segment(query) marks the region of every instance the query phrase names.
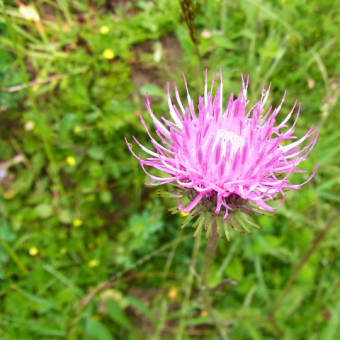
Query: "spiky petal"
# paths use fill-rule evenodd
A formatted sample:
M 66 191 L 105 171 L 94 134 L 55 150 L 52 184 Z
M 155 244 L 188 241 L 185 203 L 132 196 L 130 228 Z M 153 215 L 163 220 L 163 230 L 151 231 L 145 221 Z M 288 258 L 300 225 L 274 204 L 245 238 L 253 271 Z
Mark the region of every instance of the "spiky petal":
M 205 201 L 214 202 L 214 211 L 218 215 L 224 210 L 224 218 L 228 219 L 228 213 L 239 207 L 235 201 L 251 202 L 264 211 L 274 211 L 282 205 L 286 198 L 285 189 L 299 189 L 315 175 L 316 169 L 305 182 L 300 184 L 291 184 L 289 177 L 292 172 L 306 172 L 296 167 L 307 158 L 318 139 L 318 129 L 313 127 L 300 139 L 294 136 L 294 129 L 301 111 L 301 104 L 296 101 L 288 116 L 278 124 L 276 120 L 285 99 L 285 93 L 279 107 L 265 109 L 270 90 L 263 88 L 261 99 L 248 109 L 247 91 L 249 83 L 249 76 L 245 81 L 242 76 L 242 90 L 236 99 L 232 93 L 225 107 L 223 101 L 223 79 L 220 73 L 220 83 L 215 94 L 213 95 L 215 76 L 209 92 L 206 72 L 204 94 L 200 97 L 196 108 L 190 96 L 186 80 L 183 75 L 187 93 L 187 105 L 182 104 L 176 84 L 174 88 L 177 103 L 173 103 L 168 84 L 168 104 L 172 122 L 164 118 L 158 119 L 152 111 L 149 98 L 146 101 L 146 107 L 153 121 L 158 140 L 152 136 L 142 116 L 141 120 L 155 149 L 151 150 L 144 146 L 134 137 L 135 141 L 148 156 L 145 159 L 133 152 L 131 144 L 127 141 L 129 149 L 140 162 L 143 169 L 152 181 L 151 185 L 173 183 L 182 188 L 189 189 L 196 194 L 185 208 L 179 202 L 179 209 L 185 212 L 190 212 Z M 150 173 L 146 167 L 156 168 L 168 175 L 164 177 L 160 177 Z M 275 208 L 266 203 L 280 197 L 281 201 Z M 295 114 L 295 118 L 290 128 L 288 124 Z

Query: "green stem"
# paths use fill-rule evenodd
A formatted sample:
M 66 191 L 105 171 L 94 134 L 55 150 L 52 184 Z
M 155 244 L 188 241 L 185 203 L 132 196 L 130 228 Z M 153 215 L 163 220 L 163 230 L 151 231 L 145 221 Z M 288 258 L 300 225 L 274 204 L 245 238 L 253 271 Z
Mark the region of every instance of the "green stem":
M 216 254 L 216 252 L 218 240 L 217 221 L 215 219 L 212 225 L 212 229 L 211 234 L 209 238 L 206 250 L 205 258 L 203 266 L 202 275 L 202 281 L 201 281 L 203 289 L 206 290 L 207 286 L 207 282 L 209 278 L 210 270 L 212 264 Z
M 199 250 L 202 231 L 202 229 L 198 229 L 195 239 L 195 241 L 192 253 L 188 276 L 186 281 L 185 294 L 181 310 L 181 317 L 179 325 L 177 329 L 176 340 L 181 340 L 183 336 L 183 334 L 186 324 L 186 316 L 188 308 L 190 298 L 191 294 L 193 281 L 194 277 L 194 269 L 196 265 Z
M 160 319 L 157 326 L 156 331 L 152 339 L 153 340 L 159 340 L 162 334 L 166 321 L 166 315 L 168 311 L 168 304 L 166 300 L 164 299 L 163 299 L 161 304 Z
M 201 278 L 201 282 L 203 293 L 202 291 L 202 296 L 204 307 L 216 326 L 217 329 L 220 335 L 223 340 L 229 340 L 228 336 L 225 330 L 221 324 L 221 321 L 219 317 L 212 307 L 211 304 L 210 289 L 209 291 L 208 284 L 209 276 L 211 271 L 211 267 L 215 258 L 216 254 L 217 247 L 218 241 L 218 228 L 216 218 L 213 223 L 211 232 L 206 249 L 206 251 Z
M 197 81 L 196 93 L 198 97 L 201 93 L 200 90 L 202 87 L 202 79 L 201 75 L 202 65 L 202 61 L 198 46 L 199 42 L 198 43 L 197 32 L 195 24 L 196 9 L 196 5 L 194 0 L 179 0 L 182 12 L 188 31 L 189 35 L 194 47 L 194 54 L 196 55 L 197 59 L 196 75 Z

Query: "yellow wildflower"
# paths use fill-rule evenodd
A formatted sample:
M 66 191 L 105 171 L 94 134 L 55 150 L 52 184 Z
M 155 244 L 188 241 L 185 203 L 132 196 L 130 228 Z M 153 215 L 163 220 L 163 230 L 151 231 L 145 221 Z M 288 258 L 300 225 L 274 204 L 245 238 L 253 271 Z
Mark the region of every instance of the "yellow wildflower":
M 177 297 L 178 293 L 178 289 L 175 287 L 171 287 L 169 291 L 168 292 L 168 298 L 172 300 L 175 300 Z
M 72 156 L 68 156 L 66 159 L 67 164 L 71 166 L 75 166 L 76 164 L 76 159 Z
M 76 227 L 80 227 L 83 223 L 83 221 L 81 219 L 77 218 L 76 217 L 73 221 L 73 226 Z
M 105 26 L 101 26 L 100 28 L 100 32 L 103 36 L 104 35 L 108 34 L 110 30 L 108 26 L 104 25 Z
M 36 247 L 31 247 L 29 250 L 29 255 L 34 256 L 38 255 L 39 251 Z
M 76 133 L 77 134 L 81 132 L 82 131 L 82 127 L 78 126 L 75 126 L 73 130 L 75 134 Z
M 180 213 L 182 217 L 183 215 L 183 217 L 188 215 L 188 213 L 182 212 L 182 210 Z
M 108 48 L 104 50 L 103 53 L 103 57 L 106 59 L 110 60 L 114 58 L 115 56 L 114 51 L 112 49 Z
M 95 267 L 97 267 L 100 263 L 97 259 L 93 259 L 89 261 L 88 266 L 92 268 Z

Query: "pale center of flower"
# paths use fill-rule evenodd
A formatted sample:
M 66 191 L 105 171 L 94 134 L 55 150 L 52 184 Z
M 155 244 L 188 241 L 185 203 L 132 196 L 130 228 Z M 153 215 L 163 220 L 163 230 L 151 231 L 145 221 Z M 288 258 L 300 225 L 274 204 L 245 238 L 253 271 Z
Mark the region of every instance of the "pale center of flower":
M 245 142 L 244 138 L 233 132 L 225 129 L 219 129 L 217 132 L 216 139 L 215 148 L 219 142 L 220 146 L 221 144 L 221 148 L 222 156 L 224 156 L 227 150 L 226 151 L 226 146 L 228 142 L 229 142 L 231 146 L 231 150 L 230 151 L 232 156 L 235 155 L 238 149 L 244 146 Z

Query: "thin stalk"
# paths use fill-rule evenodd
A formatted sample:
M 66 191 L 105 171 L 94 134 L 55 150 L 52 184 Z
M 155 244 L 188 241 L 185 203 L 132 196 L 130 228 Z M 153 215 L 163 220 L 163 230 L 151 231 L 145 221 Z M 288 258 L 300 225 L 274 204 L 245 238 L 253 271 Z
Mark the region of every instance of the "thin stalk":
M 160 294 L 161 298 L 160 311 L 158 318 L 159 321 L 157 325 L 155 334 L 152 338 L 152 340 L 159 340 L 161 336 L 163 330 L 166 323 L 166 316 L 168 312 L 168 304 L 164 295 L 164 292 L 161 291 Z M 170 268 L 172 264 L 175 253 L 180 240 L 178 237 L 178 241 L 172 245 L 171 250 L 164 268 L 162 278 L 163 286 L 169 274 Z
M 191 294 L 194 277 L 194 269 L 196 265 L 200 244 L 201 239 L 202 229 L 198 229 L 198 231 L 196 235 L 193 249 L 191 259 L 188 276 L 186 282 L 185 293 L 183 302 L 181 310 L 181 317 L 178 328 L 177 329 L 176 340 L 180 340 L 183 338 L 183 334 L 186 324 L 186 314 L 188 307 Z
M 220 322 L 219 317 L 212 307 L 211 304 L 210 289 L 209 291 L 208 284 L 209 276 L 211 271 L 211 267 L 215 258 L 218 241 L 218 228 L 216 218 L 212 225 L 212 230 L 208 242 L 206 249 L 205 258 L 201 278 L 201 282 L 203 293 L 202 291 L 202 296 L 204 307 L 209 315 L 213 320 L 220 335 L 223 340 L 229 340 L 228 336 L 225 330 L 221 325 L 221 320 Z
M 166 315 L 168 311 L 168 305 L 166 300 L 164 299 L 163 298 L 161 305 L 160 317 L 156 330 L 155 334 L 152 339 L 153 340 L 159 340 L 160 338 L 166 322 Z
M 216 253 L 218 238 L 217 226 L 217 222 L 215 219 L 212 225 L 212 229 L 211 234 L 209 238 L 206 250 L 205 258 L 203 266 L 202 274 L 201 279 L 202 286 L 206 291 L 207 282 L 209 277 L 210 271 L 211 266 L 215 257 Z
M 174 257 L 176 252 L 177 247 L 180 242 L 181 239 L 179 237 L 176 242 L 172 245 L 170 253 L 167 259 L 167 261 L 164 268 L 163 273 L 164 273 L 163 278 L 163 284 L 167 278 L 169 274 L 170 268 L 173 262 Z
M 220 19 L 221 23 L 220 27 L 221 31 L 225 34 L 226 33 L 227 11 L 227 0 L 222 0 L 221 9 L 221 15 Z
M 201 71 L 202 67 L 202 62 L 201 57 L 198 46 L 197 29 L 196 31 L 195 20 L 197 6 L 194 0 L 179 0 L 185 22 L 189 32 L 190 37 L 194 47 L 194 52 L 197 58 L 198 63 L 196 68 L 197 88 L 197 94 L 199 96 L 202 83 Z
M 308 261 L 328 232 L 332 226 L 334 222 L 340 215 L 340 210 L 338 210 L 334 216 L 329 220 L 324 230 L 317 236 L 309 249 L 298 265 L 292 273 L 289 278 L 284 289 L 281 294 L 276 301 L 272 310 L 271 314 L 269 316 L 270 321 L 274 321 L 277 312 L 281 306 L 284 300 L 291 288 L 293 284 L 299 275 L 303 267 Z
M 63 0 L 59 0 L 57 1 L 59 6 L 62 10 L 65 16 L 65 18 L 69 26 L 72 26 L 73 22 L 72 23 L 72 18 L 71 13 L 69 7 L 70 3 L 67 1 Z

